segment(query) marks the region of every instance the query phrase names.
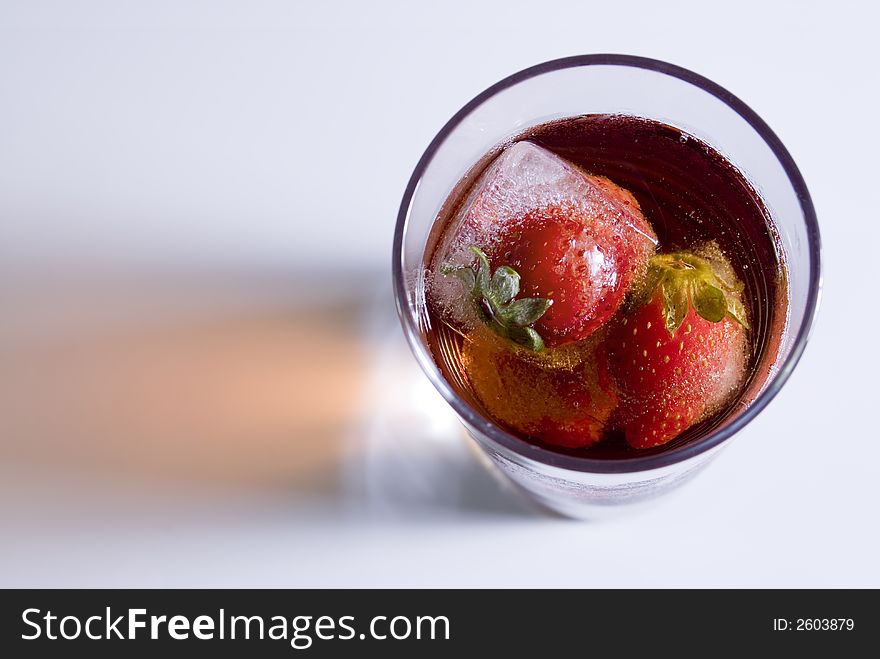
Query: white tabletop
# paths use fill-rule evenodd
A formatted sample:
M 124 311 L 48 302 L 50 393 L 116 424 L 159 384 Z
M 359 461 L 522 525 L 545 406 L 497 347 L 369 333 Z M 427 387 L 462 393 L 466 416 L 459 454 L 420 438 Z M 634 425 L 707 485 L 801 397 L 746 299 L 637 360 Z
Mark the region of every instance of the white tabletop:
M 0 10 L 0 296 L 5 309 L 0 342 L 0 586 L 880 586 L 880 433 L 875 419 L 878 310 L 874 268 L 880 232 L 876 209 L 878 12 L 867 3 L 739 2 L 724 8 L 697 2 L 588 3 L 445 2 L 416 10 L 410 3 L 114 2 L 5 2 Z M 416 367 L 396 322 L 390 291 L 390 243 L 397 206 L 412 168 L 435 132 L 463 103 L 502 77 L 539 61 L 586 52 L 622 52 L 668 60 L 714 79 L 744 100 L 770 124 L 793 154 L 812 192 L 823 234 L 825 284 L 818 321 L 802 362 L 781 393 L 698 478 L 639 515 L 592 523 L 573 522 L 535 513 L 482 467 L 449 409 Z

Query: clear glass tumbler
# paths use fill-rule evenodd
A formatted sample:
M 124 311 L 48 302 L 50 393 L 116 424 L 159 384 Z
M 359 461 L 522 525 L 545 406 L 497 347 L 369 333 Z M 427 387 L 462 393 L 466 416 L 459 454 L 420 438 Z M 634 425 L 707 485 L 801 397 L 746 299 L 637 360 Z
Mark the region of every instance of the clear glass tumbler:
M 733 94 L 698 74 L 661 61 L 622 55 L 584 55 L 547 62 L 516 73 L 485 90 L 456 113 L 435 137 L 414 169 L 400 207 L 393 244 L 393 279 L 398 310 L 409 345 L 430 380 L 457 413 L 472 438 L 507 477 L 542 504 L 562 514 L 577 517 L 592 517 L 649 500 L 689 479 L 768 404 L 788 379 L 805 348 L 820 293 L 820 239 L 815 213 L 805 182 L 784 145 L 761 118 Z M 428 233 L 442 205 L 462 176 L 493 147 L 531 126 L 554 119 L 591 113 L 626 114 L 651 118 L 682 129 L 710 144 L 738 167 L 762 197 L 775 221 L 789 273 L 789 314 L 773 371 L 756 397 L 713 431 L 685 445 L 656 454 L 618 459 L 600 459 L 565 455 L 522 441 L 468 405 L 446 381 L 432 358 L 420 319 L 424 311 L 423 260 Z

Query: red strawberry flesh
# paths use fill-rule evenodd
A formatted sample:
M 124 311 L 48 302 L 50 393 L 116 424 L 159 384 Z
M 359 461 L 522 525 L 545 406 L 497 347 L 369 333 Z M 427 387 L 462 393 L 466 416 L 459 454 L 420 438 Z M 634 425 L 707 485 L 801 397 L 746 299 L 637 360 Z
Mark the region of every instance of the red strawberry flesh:
M 483 328 L 470 333 L 463 346 L 462 361 L 473 391 L 490 415 L 512 430 L 554 445 L 570 448 L 586 448 L 600 440 L 618 401 L 610 375 L 596 357 L 594 340 L 536 354 L 525 348 L 512 347 L 509 342 Z
M 499 263 L 508 263 L 521 274 L 521 293 L 526 296 L 553 299 L 553 304 L 534 326 L 550 347 L 583 339 L 605 323 L 619 308 L 630 285 L 646 262 L 645 241 L 625 242 L 615 233 L 617 229 L 587 216 L 577 207 L 549 206 L 531 211 L 516 223 L 506 227 L 489 250 L 489 259 Z
M 606 344 L 612 369 L 621 394 L 621 402 L 616 415 L 628 443 L 637 448 L 646 448 L 666 443 L 722 407 L 740 387 L 745 376 L 747 348 L 745 321 L 736 290 L 723 291 L 734 312 L 725 312 L 719 321 L 708 320 L 697 312 L 692 292 L 685 299 L 686 308 L 679 312 L 680 324 L 671 329 L 678 319 L 670 320 L 667 295 L 677 286 L 691 286 L 687 280 L 683 283 L 676 276 L 664 286 L 658 282 L 649 302 L 620 319 L 610 333 Z

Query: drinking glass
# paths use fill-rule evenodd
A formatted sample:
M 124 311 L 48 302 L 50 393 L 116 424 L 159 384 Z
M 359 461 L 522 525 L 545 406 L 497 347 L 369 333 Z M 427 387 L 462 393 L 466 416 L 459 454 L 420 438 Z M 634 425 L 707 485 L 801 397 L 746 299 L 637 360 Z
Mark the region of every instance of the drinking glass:
M 763 410 L 789 378 L 805 348 L 820 294 L 820 239 L 814 208 L 803 178 L 788 151 L 766 123 L 742 101 L 715 83 L 686 69 L 657 60 L 621 55 L 583 55 L 542 63 L 507 77 L 478 95 L 453 116 L 430 143 L 411 176 L 399 210 L 393 243 L 393 281 L 398 311 L 408 343 L 426 375 L 461 419 L 470 436 L 505 476 L 541 504 L 566 516 L 593 517 L 612 511 L 630 509 L 685 482 L 707 464 L 733 436 Z M 771 373 L 754 396 L 710 432 L 685 444 L 652 454 L 613 459 L 601 459 L 561 453 L 523 441 L 466 403 L 447 382 L 432 357 L 425 331 L 424 252 L 432 224 L 451 191 L 472 166 L 494 147 L 534 125 L 556 119 L 586 114 L 629 114 L 653 119 L 679 128 L 705 141 L 736 165 L 762 197 L 774 221 L 788 273 L 788 315 Z

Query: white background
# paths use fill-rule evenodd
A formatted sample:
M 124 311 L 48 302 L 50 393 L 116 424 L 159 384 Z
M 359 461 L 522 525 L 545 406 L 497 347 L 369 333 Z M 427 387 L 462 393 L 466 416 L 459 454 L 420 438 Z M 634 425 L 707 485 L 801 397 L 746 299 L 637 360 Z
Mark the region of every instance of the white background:
M 291 478 L 291 488 L 220 484 L 131 473 L 109 461 L 75 459 L 89 439 L 66 431 L 69 421 L 39 428 L 62 408 L 33 394 L 17 422 L 0 425 L 0 586 L 880 586 L 880 434 L 877 423 L 877 286 L 878 38 L 879 12 L 869 2 L 588 2 L 168 2 L 4 2 L 0 3 L 0 263 L 5 299 L 31 298 L 27 281 L 57 281 L 90 272 L 235 280 L 237 309 L 276 304 L 286 291 L 277 281 L 304 272 L 355 273 L 372 295 L 354 339 L 371 346 L 359 381 L 363 411 L 337 436 L 329 485 Z M 804 358 L 782 393 L 698 479 L 640 515 L 596 523 L 578 523 L 534 514 L 494 483 L 460 440 L 454 419 L 418 371 L 393 317 L 388 273 L 393 222 L 408 175 L 435 132 L 465 102 L 502 77 L 543 60 L 590 52 L 622 52 L 667 60 L 705 75 L 738 95 L 765 119 L 789 148 L 811 189 L 823 233 L 824 291 L 817 324 Z M 9 308 L 7 327 L 55 329 L 53 310 L 34 303 L 27 323 Z M 7 392 L 19 393 L 30 367 L 24 360 L 7 380 Z M 135 446 L 124 425 L 111 433 L 107 446 Z M 285 440 L 291 447 L 310 439 L 292 432 Z M 25 354 L 9 338 L 5 357 Z

